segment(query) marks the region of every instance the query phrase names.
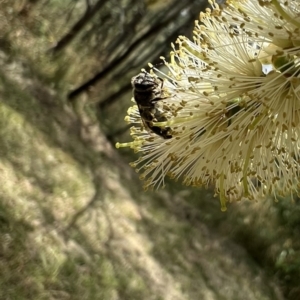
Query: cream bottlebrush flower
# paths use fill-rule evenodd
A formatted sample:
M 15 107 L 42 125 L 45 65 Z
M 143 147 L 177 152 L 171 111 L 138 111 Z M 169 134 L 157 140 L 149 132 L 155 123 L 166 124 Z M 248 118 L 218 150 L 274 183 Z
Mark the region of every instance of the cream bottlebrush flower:
M 289 49 L 295 47 L 300 46 L 300 2 L 296 0 L 258 0 L 254 1 L 236 0 L 229 0 L 227 3 L 227 11 L 226 18 L 229 22 L 233 21 L 235 25 L 241 28 L 244 28 L 247 33 L 251 36 L 255 36 L 256 40 L 259 40 L 270 43 L 284 49 Z
M 127 120 L 134 125 L 131 132 L 134 141 L 130 143 L 117 144 L 117 147 L 128 146 L 143 154 L 138 161 L 132 164 L 142 174 L 141 178 L 145 180 L 145 187 L 157 187 L 164 184 L 164 176 L 176 179 L 182 178 L 185 184 L 196 186 L 207 186 L 214 183 L 216 193 L 220 195 L 222 209 L 226 210 L 226 202 L 243 198 L 253 199 L 269 194 L 283 194 L 296 192 L 300 170 L 299 161 L 300 151 L 298 138 L 300 131 L 299 57 L 296 46 L 291 50 L 266 40 L 260 29 L 255 33 L 253 27 L 248 30 L 247 24 L 251 24 L 251 18 L 257 21 L 260 16 L 265 23 L 273 21 L 269 6 L 260 6 L 260 2 L 240 1 L 238 10 L 232 5 L 221 11 L 213 1 L 213 9 L 199 15 L 203 25 L 196 22 L 193 42 L 184 37 L 178 37 L 178 46 L 171 54 L 171 62 L 164 62 L 170 71 L 165 77 L 162 88 L 163 99 L 158 101 L 164 112 L 164 121 L 153 119 L 153 125 L 163 128 L 171 127 L 172 139 L 165 139 L 143 128 L 139 112 L 136 106 L 129 109 Z M 269 73 L 264 72 L 263 61 L 274 62 L 274 56 L 277 64 Z M 242 25 L 238 21 L 244 17 L 247 10 L 247 22 Z M 227 17 L 234 11 L 234 18 Z M 285 19 L 282 14 L 278 19 Z M 259 16 L 255 7 L 259 9 Z M 295 17 L 297 12 L 293 11 Z

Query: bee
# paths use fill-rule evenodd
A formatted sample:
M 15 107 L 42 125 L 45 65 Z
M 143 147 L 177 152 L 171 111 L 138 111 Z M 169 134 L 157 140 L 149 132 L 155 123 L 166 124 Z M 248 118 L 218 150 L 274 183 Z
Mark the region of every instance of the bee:
M 153 125 L 153 122 L 162 122 L 167 121 L 164 111 L 159 106 L 157 102 L 160 100 L 164 99 L 162 90 L 163 86 L 163 81 L 160 77 L 155 77 L 145 71 L 143 71 L 136 76 L 132 78 L 131 82 L 133 89 L 133 93 L 134 99 L 137 104 L 141 118 L 146 129 L 149 130 L 165 139 L 169 139 L 172 138 L 171 131 L 170 127 L 162 127 Z

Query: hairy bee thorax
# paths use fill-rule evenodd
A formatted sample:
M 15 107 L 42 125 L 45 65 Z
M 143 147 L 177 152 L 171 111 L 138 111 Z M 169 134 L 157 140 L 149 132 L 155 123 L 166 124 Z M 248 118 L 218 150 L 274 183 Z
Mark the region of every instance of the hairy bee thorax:
M 161 78 L 153 76 L 145 71 L 143 71 L 136 76 L 132 78 L 131 82 L 133 89 L 133 95 L 138 107 L 140 114 L 141 118 L 146 129 L 151 131 L 165 139 L 169 139 L 172 138 L 171 129 L 170 127 L 164 127 L 156 126 L 152 123 L 159 122 L 163 122 L 168 121 L 164 111 L 159 105 L 158 101 L 165 99 L 163 91 L 163 81 Z

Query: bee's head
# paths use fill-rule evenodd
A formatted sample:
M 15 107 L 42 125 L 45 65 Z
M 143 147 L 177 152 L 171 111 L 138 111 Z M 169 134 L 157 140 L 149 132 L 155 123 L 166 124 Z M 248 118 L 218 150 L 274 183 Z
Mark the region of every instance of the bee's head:
M 136 76 L 132 78 L 131 82 L 132 86 L 136 91 L 141 92 L 145 92 L 150 91 L 157 87 L 158 85 L 156 78 L 150 74 L 145 71 L 142 71 L 141 73 Z

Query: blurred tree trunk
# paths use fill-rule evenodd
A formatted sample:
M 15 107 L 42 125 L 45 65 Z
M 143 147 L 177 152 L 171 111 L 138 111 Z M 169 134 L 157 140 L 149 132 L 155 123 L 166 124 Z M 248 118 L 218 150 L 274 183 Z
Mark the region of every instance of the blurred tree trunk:
M 35 5 L 37 4 L 39 0 L 28 0 L 28 1 L 24 3 L 22 7 L 19 11 L 18 15 L 22 16 L 23 17 L 28 17 L 34 6 Z
M 124 80 L 127 76 L 127 82 L 130 82 L 130 70 L 135 66 L 138 68 L 144 67 L 147 62 L 152 61 L 167 52 L 166 49 L 169 45 L 171 41 L 175 41 L 176 37 L 184 32 L 186 28 L 193 24 L 194 19 L 197 19 L 200 11 L 207 3 L 207 1 L 193 1 L 185 0 L 180 2 L 176 1 L 172 1 L 163 9 L 156 13 L 149 13 L 139 19 L 138 23 L 135 18 L 131 23 L 125 24 L 123 34 L 111 40 L 107 47 L 107 58 L 101 71 L 96 74 L 81 85 L 69 93 L 68 98 L 71 101 L 83 92 L 88 91 L 90 87 L 103 80 L 118 77 L 120 73 L 124 75 Z M 122 85 L 115 93 L 119 96 L 121 90 L 128 90 L 129 84 L 127 84 L 127 88 Z M 108 99 L 100 99 L 107 105 L 109 100 Z
M 59 52 L 69 45 L 72 41 L 82 30 L 91 20 L 100 9 L 104 6 L 107 1 L 108 0 L 99 0 L 91 7 L 88 1 L 87 2 L 87 7 L 85 13 L 73 26 L 66 35 L 61 38 L 56 44 L 53 48 L 50 49 L 53 54 L 55 54 Z
M 44 49 L 53 37 L 68 32 L 82 14 L 87 0 L 36 0 L 24 2 L 7 0 L 0 2 L 2 45 L 0 59 L 0 128 L 1 152 L 0 171 L 2 177 L 0 211 L 0 299 L 99 299 L 230 300 L 300 300 L 299 234 L 300 206 L 299 198 L 296 202 L 286 199 L 232 203 L 227 213 L 221 212 L 213 192 L 169 183 L 164 191 L 143 193 L 138 176 L 128 167 L 127 160 L 135 160 L 121 151 L 117 152 L 107 139 L 122 134 L 130 126 L 124 127 L 123 117 L 129 102 L 130 77 L 149 61 L 156 62 L 159 56 L 170 52 L 170 44 L 177 36 L 192 32 L 191 28 L 205 2 L 195 0 L 182 2 L 169 0 L 161 10 L 144 9 L 144 2 L 139 0 L 109 0 L 75 37 L 69 51 L 60 52 L 59 60 L 37 56 L 38 49 Z M 79 75 L 86 83 L 99 69 L 101 85 L 94 84 L 93 91 L 81 94 L 92 100 L 98 99 L 97 110 L 104 111 L 101 126 L 96 122 L 94 106 L 80 101 L 75 114 L 62 100 L 70 85 L 77 86 Z M 32 3 L 28 18 L 12 18 L 21 11 L 12 7 Z M 56 70 L 67 69 L 71 76 L 57 78 Z

